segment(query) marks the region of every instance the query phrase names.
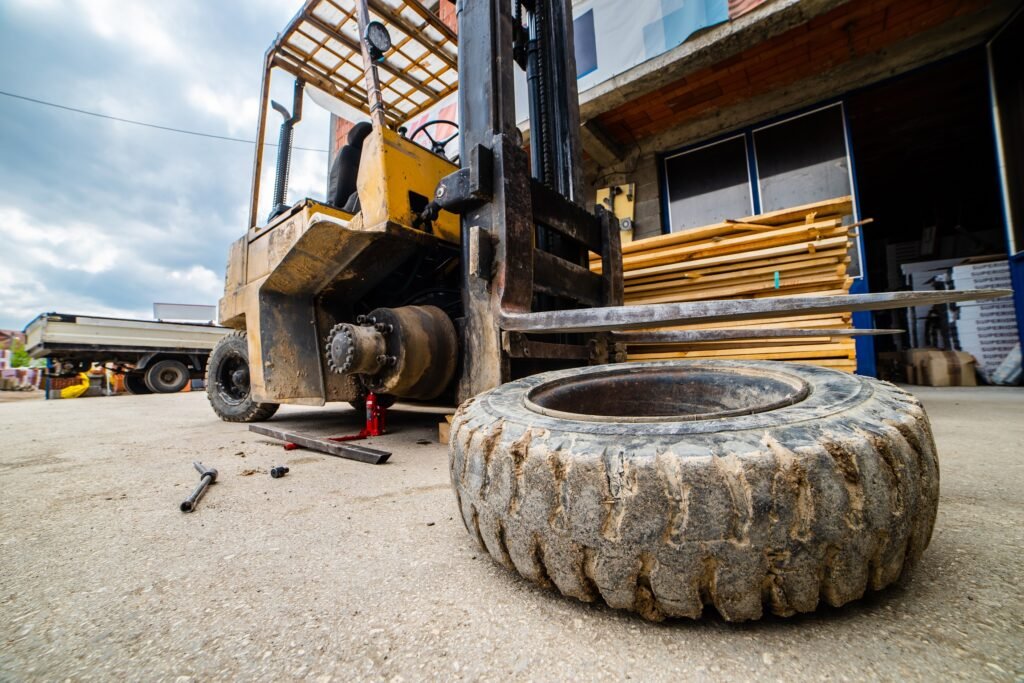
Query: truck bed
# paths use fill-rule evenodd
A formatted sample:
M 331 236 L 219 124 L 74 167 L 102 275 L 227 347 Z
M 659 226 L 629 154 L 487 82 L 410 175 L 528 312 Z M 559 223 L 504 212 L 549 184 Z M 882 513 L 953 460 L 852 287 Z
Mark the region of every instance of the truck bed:
M 35 318 L 26 328 L 26 350 L 32 357 L 39 358 L 75 351 L 104 351 L 142 353 L 165 350 L 208 353 L 221 338 L 232 330 L 211 324 L 170 322 L 52 313 L 46 313 Z

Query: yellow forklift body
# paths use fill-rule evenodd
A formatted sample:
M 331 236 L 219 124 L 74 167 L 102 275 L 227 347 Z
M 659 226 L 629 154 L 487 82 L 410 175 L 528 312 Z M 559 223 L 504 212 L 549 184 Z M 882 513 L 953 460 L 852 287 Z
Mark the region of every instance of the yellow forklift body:
M 415 218 L 431 200 L 440 180 L 457 170 L 457 166 L 438 155 L 388 129 L 376 126 L 364 142 L 357 182 L 357 191 L 360 199 L 362 223 L 367 226 L 377 226 L 389 222 L 412 229 Z M 443 210 L 431 226 L 435 235 L 449 242 L 458 243 L 460 238 L 460 224 L 458 215 Z
M 419 248 L 428 246 L 442 238 L 404 225 L 402 216 L 387 218 L 389 208 L 404 205 L 379 192 L 369 203 L 386 218 L 367 227 L 360 217 L 310 199 L 304 200 L 264 228 L 254 229 L 230 246 L 224 294 L 219 306 L 220 324 L 247 331 L 250 383 L 253 398 L 258 401 L 322 405 L 327 401 L 352 401 L 359 397 L 361 391 L 350 376 L 324 372 L 321 340 L 337 321 L 330 312 L 317 305 L 317 297 L 329 288 L 335 296 L 342 295 L 355 299 L 371 289 L 398 263 Z M 406 155 L 394 154 L 377 166 L 393 174 L 392 162 L 400 162 L 404 172 L 411 172 Z M 360 178 L 370 169 L 361 165 Z

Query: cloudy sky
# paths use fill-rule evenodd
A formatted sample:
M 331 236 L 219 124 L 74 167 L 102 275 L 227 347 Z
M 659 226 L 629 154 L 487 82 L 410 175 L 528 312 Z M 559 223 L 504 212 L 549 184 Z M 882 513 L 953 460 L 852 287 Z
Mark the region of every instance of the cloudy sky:
M 253 145 L 185 135 L 123 124 L 0 96 L 0 328 L 21 328 L 43 311 L 151 317 L 153 302 L 215 304 L 221 293 L 227 246 L 245 232 Z M 0 0 L 0 91 L 153 124 L 246 139 L 254 139 L 262 55 L 269 44 L 299 8 L 297 0 Z M 324 152 L 294 152 L 288 201 L 324 195 L 327 157 Z M 303 122 L 296 131 L 296 145 L 326 150 L 328 142 L 328 115 L 306 99 Z M 290 83 L 279 77 L 272 94 L 290 107 Z M 271 169 L 276 148 L 268 147 L 267 160 Z M 277 115 L 268 131 L 276 141 Z M 263 179 L 272 186 L 272 170 Z

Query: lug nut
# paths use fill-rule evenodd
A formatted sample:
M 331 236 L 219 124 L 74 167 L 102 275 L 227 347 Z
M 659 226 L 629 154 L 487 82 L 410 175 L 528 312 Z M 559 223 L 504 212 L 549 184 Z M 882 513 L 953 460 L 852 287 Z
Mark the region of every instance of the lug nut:
M 270 473 L 271 478 L 280 478 L 284 476 L 289 472 L 289 468 L 286 466 L 276 466 L 271 468 Z

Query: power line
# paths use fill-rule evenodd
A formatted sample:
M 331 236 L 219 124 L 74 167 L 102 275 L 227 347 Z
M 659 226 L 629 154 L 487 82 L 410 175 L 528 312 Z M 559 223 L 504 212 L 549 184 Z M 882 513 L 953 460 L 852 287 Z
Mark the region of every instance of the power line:
M 257 144 L 251 140 L 200 132 L 127 119 L 50 102 L 16 94 L 0 90 L 0 95 L 37 104 L 86 115 L 118 122 L 166 131 L 195 136 L 249 144 Z M 327 153 L 327 150 L 294 146 L 293 149 L 323 153 Z M 276 144 L 268 142 L 264 145 L 276 147 Z

